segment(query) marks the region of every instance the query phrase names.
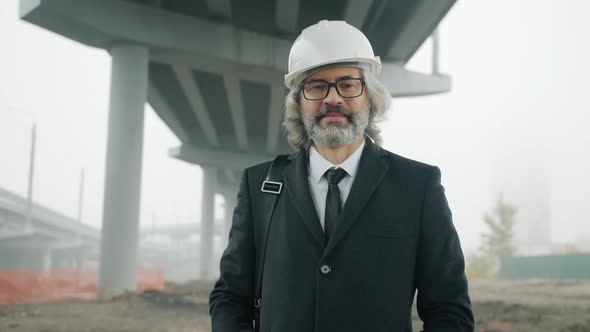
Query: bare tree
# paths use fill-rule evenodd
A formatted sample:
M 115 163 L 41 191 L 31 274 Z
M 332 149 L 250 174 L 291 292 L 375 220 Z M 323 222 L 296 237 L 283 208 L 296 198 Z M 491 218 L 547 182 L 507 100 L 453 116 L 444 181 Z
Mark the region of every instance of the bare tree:
M 484 214 L 484 221 L 488 228 L 488 232 L 482 234 L 482 242 L 478 253 L 472 254 L 467 257 L 467 274 L 471 277 L 482 277 L 487 278 L 495 276 L 499 267 L 498 261 L 501 256 L 513 255 L 516 251 L 514 243 L 514 233 L 515 217 L 518 210 L 516 206 L 508 204 L 503 201 L 502 195 L 499 195 L 496 204 L 493 208 L 491 213 Z
M 486 213 L 484 217 L 484 221 L 489 228 L 489 232 L 482 235 L 483 242 L 480 249 L 482 253 L 493 256 L 500 256 L 513 255 L 516 250 L 513 242 L 514 240 L 514 234 L 515 216 L 518 211 L 517 207 L 504 202 L 501 194 L 499 196 L 495 206 L 492 211 L 492 214 Z

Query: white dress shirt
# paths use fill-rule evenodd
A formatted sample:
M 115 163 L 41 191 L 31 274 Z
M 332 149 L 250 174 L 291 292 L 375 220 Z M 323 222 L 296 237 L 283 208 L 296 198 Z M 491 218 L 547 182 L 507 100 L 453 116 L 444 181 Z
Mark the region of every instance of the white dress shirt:
M 311 194 L 322 228 L 324 228 L 325 220 L 325 208 L 328 189 L 328 184 L 327 179 L 323 176 L 326 171 L 331 168 L 343 168 L 348 174 L 338 183 L 341 199 L 341 204 L 344 205 L 345 203 L 356 175 L 361 155 L 366 142 L 363 140 L 360 146 L 344 161 L 340 165 L 335 165 L 326 159 L 316 150 L 314 146 L 310 146 L 308 177 Z

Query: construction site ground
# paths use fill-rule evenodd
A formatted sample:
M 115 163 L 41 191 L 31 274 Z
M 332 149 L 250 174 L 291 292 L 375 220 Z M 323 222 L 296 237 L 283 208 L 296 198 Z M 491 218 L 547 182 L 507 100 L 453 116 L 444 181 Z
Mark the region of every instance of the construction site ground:
M 18 332 L 25 331 L 56 332 L 186 332 L 211 331 L 207 303 L 211 282 L 191 282 L 183 284 L 167 284 L 167 292 L 148 291 L 141 294 L 126 294 L 110 300 L 73 301 L 62 303 L 0 305 L 0 331 Z M 476 331 L 489 332 L 511 331 L 518 332 L 590 332 L 590 280 L 526 280 L 518 281 L 496 280 L 472 280 L 469 285 L 477 327 Z M 414 331 L 421 331 L 421 325 L 418 317 L 414 315 Z

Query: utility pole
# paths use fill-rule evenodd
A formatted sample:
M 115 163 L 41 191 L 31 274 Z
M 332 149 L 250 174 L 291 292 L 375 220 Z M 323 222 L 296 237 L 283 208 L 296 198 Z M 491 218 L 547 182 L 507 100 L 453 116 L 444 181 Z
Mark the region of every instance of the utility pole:
M 33 123 L 31 133 L 31 141 L 30 160 L 29 171 L 28 188 L 27 203 L 25 217 L 26 218 L 25 223 L 25 232 L 28 232 L 32 231 L 32 222 L 33 188 L 34 172 L 35 156 L 36 134 L 36 123 Z
M 81 171 L 80 175 L 79 190 L 78 207 L 78 211 L 77 222 L 82 223 L 83 200 L 84 186 L 84 168 L 82 168 Z

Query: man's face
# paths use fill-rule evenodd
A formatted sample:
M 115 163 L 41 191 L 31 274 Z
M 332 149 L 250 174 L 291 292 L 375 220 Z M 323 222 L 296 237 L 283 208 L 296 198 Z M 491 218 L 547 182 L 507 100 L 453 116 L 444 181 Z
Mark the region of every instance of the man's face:
M 331 87 L 326 97 L 319 100 L 309 100 L 304 97 L 304 90 L 300 94 L 299 99 L 306 130 L 314 142 L 327 146 L 337 146 L 351 144 L 363 133 L 368 123 L 370 103 L 365 87 L 361 87 L 363 94 L 354 98 L 344 98 L 337 92 L 335 87 Z M 304 87 L 307 98 L 312 97 L 314 89 L 318 89 L 313 82 L 323 81 L 332 83 L 349 78 L 362 78 L 360 69 L 351 67 L 334 67 L 320 70 L 307 77 L 301 84 L 309 83 Z M 346 96 L 352 91 L 359 88 L 353 85 L 363 83 L 357 80 L 341 81 L 339 88 L 340 93 Z

